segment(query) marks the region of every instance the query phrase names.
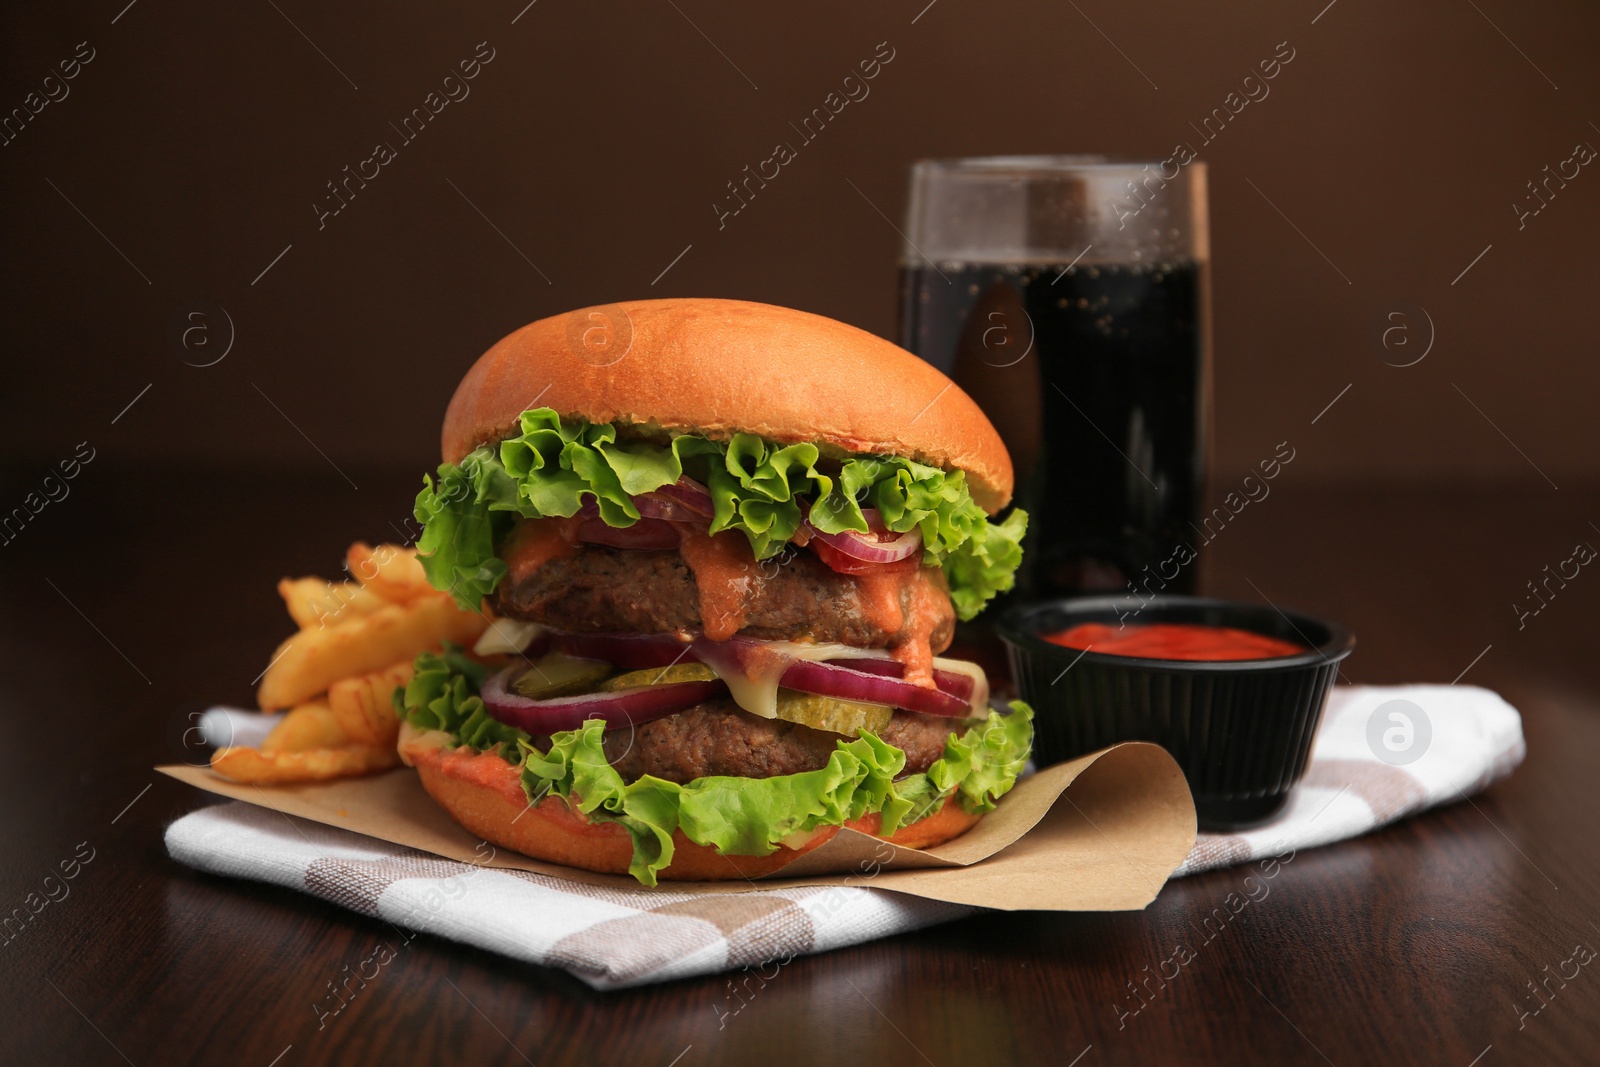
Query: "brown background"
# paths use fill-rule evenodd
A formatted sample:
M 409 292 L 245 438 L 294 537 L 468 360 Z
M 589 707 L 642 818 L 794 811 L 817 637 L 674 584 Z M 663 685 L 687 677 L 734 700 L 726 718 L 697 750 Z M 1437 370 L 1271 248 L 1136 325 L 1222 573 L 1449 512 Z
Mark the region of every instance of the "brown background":
M 106 470 L 149 463 L 323 465 L 318 449 L 343 470 L 433 463 L 439 417 L 457 376 L 490 342 L 528 320 L 582 305 L 648 295 L 727 295 L 799 306 L 894 336 L 897 234 L 849 182 L 899 225 L 908 163 L 923 156 L 1060 151 L 1163 155 L 1285 40 L 1296 58 L 1210 146 L 1214 248 L 1216 493 L 1286 437 L 1298 447 L 1294 478 L 1478 480 L 1537 485 L 1600 474 L 1592 413 L 1599 376 L 1590 318 L 1600 179 L 1586 170 L 1520 233 L 1511 206 L 1527 182 L 1596 132 L 1595 11 L 1577 0 L 1532 11 L 1494 0 L 1389 6 L 1358 0 L 1282 4 L 937 3 L 912 23 L 925 1 L 790 5 L 537 3 L 512 24 L 522 2 L 462 5 L 167 4 L 110 2 L 8 12 L 0 106 L 11 109 L 84 39 L 97 56 L 0 156 L 5 264 L 4 509 L 85 438 Z M 896 59 L 750 207 L 719 232 L 711 202 L 885 39 Z M 464 101 L 452 104 L 320 233 L 311 205 L 345 164 L 354 165 L 481 40 L 496 50 Z M 166 336 L 175 310 L 197 298 L 225 307 L 238 333 L 229 357 L 211 368 L 185 367 Z M 1405 370 L 1382 365 L 1378 318 L 1405 300 L 1427 308 L 1438 334 L 1429 358 Z M 1314 428 L 1309 421 L 1349 382 L 1354 387 Z M 149 382 L 154 386 L 114 427 L 109 422 Z M 1453 288 L 1450 282 L 1490 243 L 1491 251 Z M 693 247 L 654 288 L 650 282 L 689 244 Z M 253 287 L 250 282 L 289 244 L 294 247 Z
M 1213 5 L 895 0 L 895 4 L 715 5 L 696 0 L 580 5 L 564 0 L 459 6 L 101 1 L 90 5 L 10 5 L 0 29 L 0 115 L 86 39 L 98 56 L 0 155 L 0 515 L 86 439 L 98 458 L 0 554 L 0 806 L 8 815 L 0 906 L 14 908 L 81 839 L 103 852 L 64 904 L 49 906 L 0 968 L 0 1059 L 9 1062 L 494 1062 L 627 1062 L 751 1062 L 1047 1062 L 1175 1062 L 1371 1063 L 1592 1063 L 1600 982 L 1580 979 L 1524 1030 L 1511 1009 L 1600 917 L 1594 754 L 1600 711 L 1600 583 L 1578 578 L 1522 627 L 1526 588 L 1597 523 L 1592 310 L 1599 175 L 1585 172 L 1519 234 L 1511 206 L 1526 182 L 1597 132 L 1594 6 L 1479 0 Z M 893 333 L 898 236 L 846 180 L 899 222 L 908 163 L 919 156 L 1068 151 L 1163 154 L 1284 40 L 1297 57 L 1211 146 L 1219 493 L 1287 437 L 1298 458 L 1206 554 L 1212 593 L 1294 606 L 1347 623 L 1361 642 L 1343 671 L 1354 683 L 1461 682 L 1497 689 L 1526 716 L 1528 763 L 1480 796 L 1363 839 L 1301 854 L 1275 902 L 1233 927 L 1165 1001 L 1121 1032 L 1110 1004 L 1240 883 L 1237 868 L 1170 884 L 1146 913 L 990 916 L 799 961 L 724 1036 L 711 1014 L 730 996 L 722 976 L 602 997 L 569 978 L 431 938 L 326 1033 L 306 1005 L 390 928 L 288 890 L 196 874 L 167 858 L 161 829 L 202 799 L 147 768 L 195 755 L 188 716 L 215 702 L 247 703 L 270 651 L 291 627 L 271 589 L 283 574 L 334 574 L 349 539 L 389 537 L 435 447 L 447 394 L 472 357 L 526 320 L 590 303 L 685 292 L 772 299 Z M 884 39 L 897 58 L 751 207 L 717 232 L 711 201 Z M 321 233 L 313 200 L 484 39 L 496 60 Z M 190 368 L 166 341 L 172 313 L 197 298 L 226 308 L 239 339 L 219 365 Z M 1417 367 L 1385 367 L 1374 320 L 1405 300 L 1429 309 L 1439 342 Z M 1561 488 L 1557 492 L 1452 386 L 1454 382 Z M 552 280 L 550 285 L 450 186 L 452 181 Z

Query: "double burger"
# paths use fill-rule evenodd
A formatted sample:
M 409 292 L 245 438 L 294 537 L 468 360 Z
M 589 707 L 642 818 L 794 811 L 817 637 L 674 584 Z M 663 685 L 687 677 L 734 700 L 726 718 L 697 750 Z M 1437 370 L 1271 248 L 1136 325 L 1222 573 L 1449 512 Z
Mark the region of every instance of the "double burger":
M 884 340 L 834 320 L 778 307 L 730 300 L 670 299 L 606 305 L 537 321 L 506 337 L 479 359 L 456 389 L 442 428 L 443 463 L 416 499 L 420 557 L 430 582 L 494 621 L 477 647 L 424 654 L 394 703 L 402 721 L 399 749 L 433 799 L 472 834 L 540 860 L 656 880 L 750 878 L 774 872 L 848 827 L 908 847 L 930 847 L 964 833 L 1012 787 L 1031 750 L 1031 710 L 991 710 L 987 678 L 975 663 L 943 658 L 957 619 L 969 619 L 1012 584 L 1027 516 L 1007 508 L 1014 478 L 1005 446 L 978 407 L 936 369 Z

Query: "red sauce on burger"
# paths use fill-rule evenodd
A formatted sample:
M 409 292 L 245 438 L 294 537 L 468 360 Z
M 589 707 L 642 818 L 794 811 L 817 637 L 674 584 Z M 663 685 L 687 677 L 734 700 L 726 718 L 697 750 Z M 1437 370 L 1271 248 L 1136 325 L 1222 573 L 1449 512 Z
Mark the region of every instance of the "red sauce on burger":
M 1307 650 L 1306 646 L 1278 638 L 1236 628 L 1185 623 L 1161 623 L 1125 626 L 1120 627 L 1101 623 L 1083 623 L 1064 630 L 1040 635 L 1044 640 L 1069 648 L 1113 655 L 1183 661 L 1230 661 L 1263 659 L 1297 654 Z

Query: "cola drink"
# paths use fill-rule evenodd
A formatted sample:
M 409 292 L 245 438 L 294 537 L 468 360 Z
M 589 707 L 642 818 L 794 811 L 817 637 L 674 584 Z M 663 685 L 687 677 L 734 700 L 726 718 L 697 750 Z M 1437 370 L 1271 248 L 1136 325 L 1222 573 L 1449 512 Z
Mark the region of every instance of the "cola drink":
M 1204 189 L 1168 181 L 1149 202 L 1116 198 L 1142 170 L 1138 164 L 1081 163 L 1055 158 L 919 164 L 914 174 L 910 231 L 900 274 L 900 344 L 940 367 L 979 403 L 1005 440 L 1017 471 L 1016 503 L 1031 513 L 1019 585 L 1027 598 L 1100 591 L 1194 593 L 1197 580 L 1195 523 L 1206 473 L 1209 370 Z M 1130 202 L 1142 209 L 1129 226 Z

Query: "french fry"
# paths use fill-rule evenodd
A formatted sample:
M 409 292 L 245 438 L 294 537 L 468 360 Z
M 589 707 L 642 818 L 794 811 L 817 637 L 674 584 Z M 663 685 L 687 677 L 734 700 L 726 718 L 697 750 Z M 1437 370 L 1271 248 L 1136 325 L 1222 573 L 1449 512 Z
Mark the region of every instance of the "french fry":
M 227 747 L 214 754 L 211 765 L 219 774 L 239 782 L 277 784 L 326 780 L 372 773 L 397 766 L 398 721 L 392 710 L 392 693 L 411 679 L 416 654 L 447 641 L 471 646 L 489 624 L 478 612 L 460 610 L 451 598 L 431 587 L 413 549 L 388 543 L 374 548 L 358 541 L 347 552 L 347 567 L 356 581 L 330 582 L 317 578 L 283 579 L 277 589 L 300 630 L 279 646 L 262 678 L 257 697 L 262 709 L 290 709 L 258 748 Z
M 213 755 L 211 765 L 213 770 L 231 780 L 248 783 L 279 784 L 325 780 L 375 773 L 398 765 L 399 757 L 394 749 L 374 746 L 350 745 L 341 747 L 315 748 L 298 751 L 267 751 L 245 747 L 224 748 Z
M 301 704 L 291 709 L 282 721 L 276 725 L 259 746 L 263 752 L 282 751 L 299 751 L 318 748 L 329 748 L 347 745 L 358 740 L 347 733 L 334 713 L 327 699 L 319 699 Z
M 390 544 L 380 545 L 375 549 L 361 541 L 352 544 L 347 554 L 346 564 L 348 572 L 360 581 L 365 589 L 391 603 L 404 604 L 425 596 L 444 595 L 432 588 L 413 548 Z
M 413 661 L 404 660 L 377 672 L 333 682 L 329 687 L 327 700 L 333 717 L 351 742 L 379 745 L 394 746 L 398 738 L 399 722 L 392 705 L 392 695 L 395 689 L 409 683 L 413 674 Z
M 303 630 L 293 635 L 280 645 L 263 675 L 257 694 L 259 706 L 265 711 L 287 708 L 323 693 L 337 680 L 374 672 L 447 641 L 471 646 L 487 626 L 487 620 L 476 611 L 463 611 L 447 596 L 423 597 L 407 605 L 392 604 L 338 626 Z
M 319 578 L 309 577 L 298 579 L 282 579 L 278 584 L 278 592 L 283 599 L 290 615 L 301 629 L 318 628 L 339 625 L 368 614 L 386 605 L 388 601 L 355 582 L 328 582 Z

